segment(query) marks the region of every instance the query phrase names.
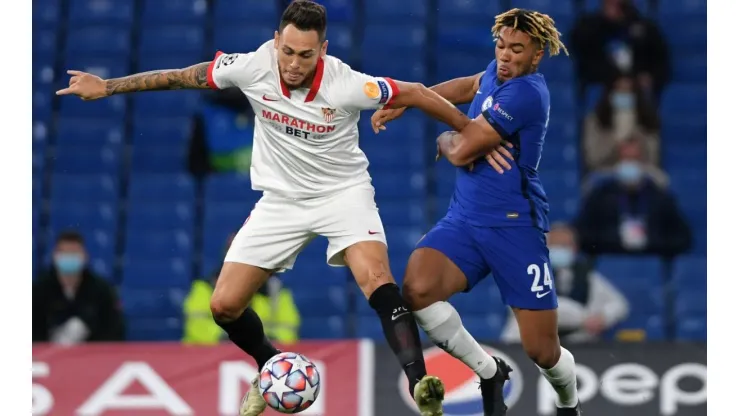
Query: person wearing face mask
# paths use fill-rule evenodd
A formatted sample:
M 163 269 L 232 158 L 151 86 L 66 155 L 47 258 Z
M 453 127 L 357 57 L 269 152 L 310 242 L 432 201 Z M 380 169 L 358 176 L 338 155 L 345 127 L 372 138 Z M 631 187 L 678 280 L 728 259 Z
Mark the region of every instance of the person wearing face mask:
M 618 77 L 604 92 L 594 111 L 585 118 L 584 123 L 582 144 L 584 161 L 588 172 L 612 167 L 618 159 L 618 148 L 621 143 L 630 140 L 638 140 L 643 148 L 642 152 L 646 163 L 655 166 L 659 166 L 660 150 L 660 139 L 659 134 L 660 124 L 657 110 L 636 86 L 636 79 L 629 77 Z
M 649 254 L 672 257 L 689 250 L 691 246 L 691 231 L 684 217 L 680 212 L 674 197 L 666 189 L 668 179 L 662 171 L 643 162 L 640 143 L 631 139 L 619 146 L 619 160 L 608 175 L 595 177 L 586 187 L 581 211 L 576 220 L 576 227 L 579 231 L 582 252 L 595 255 L 608 253 L 615 254 Z
M 637 74 L 640 88 L 656 99 L 660 96 L 662 90 L 669 80 L 671 70 L 668 45 L 660 29 L 654 21 L 641 15 L 632 0 L 603 0 L 601 11 L 584 15 L 577 21 L 571 34 L 571 42 L 577 73 L 583 91 L 588 85 L 597 84 L 606 85 L 610 80 L 619 75 L 628 73 Z
M 32 342 L 49 342 L 65 345 L 70 345 L 88 342 L 119 341 L 124 340 L 124 323 L 115 289 L 104 279 L 93 272 L 87 265 L 87 256 L 83 238 L 78 232 L 68 231 L 58 235 L 53 255 L 53 264 L 46 273 L 35 280 L 32 292 Z
M 579 255 L 576 233 L 570 226 L 564 223 L 554 223 L 547 237 L 550 263 L 559 297 L 558 332 L 563 342 L 587 342 L 599 340 L 603 332 L 613 327 L 629 315 L 629 302 L 603 275 L 592 269 L 590 261 Z M 513 314 L 508 320 L 501 337 L 502 342 L 520 343 L 520 334 Z

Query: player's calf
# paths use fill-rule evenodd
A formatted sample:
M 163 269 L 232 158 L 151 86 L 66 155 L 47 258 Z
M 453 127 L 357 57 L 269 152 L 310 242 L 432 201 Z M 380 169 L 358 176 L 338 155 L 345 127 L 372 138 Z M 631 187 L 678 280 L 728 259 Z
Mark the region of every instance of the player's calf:
M 252 297 L 270 276 L 271 272 L 252 266 L 239 263 L 225 262 L 217 282 L 211 300 L 211 311 L 215 322 L 224 330 L 235 345 L 254 358 L 259 368 L 280 351 L 273 346 L 265 336 L 262 323 L 259 317 L 248 305 Z
M 350 268 L 359 286 L 367 298 L 370 305 L 379 316 L 387 341 L 397 357 L 405 372 L 409 381 L 409 392 L 413 396 L 414 387 L 422 377 L 426 375 L 426 371 L 418 328 L 408 305 L 404 302 L 399 289 L 390 272 L 386 246 L 382 243 L 374 241 L 368 241 L 355 244 L 345 250 L 345 262 Z

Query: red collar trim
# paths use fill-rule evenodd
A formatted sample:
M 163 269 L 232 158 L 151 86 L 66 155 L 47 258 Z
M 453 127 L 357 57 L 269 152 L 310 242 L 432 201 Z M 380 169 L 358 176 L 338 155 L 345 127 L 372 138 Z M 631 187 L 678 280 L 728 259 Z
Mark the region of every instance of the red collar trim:
M 309 102 L 313 101 L 318 93 L 323 78 L 324 70 L 324 63 L 323 58 L 320 57 L 318 60 L 314 77 L 312 83 L 311 87 L 305 99 L 305 102 Z M 279 75 L 280 83 L 281 90 L 283 95 L 289 99 L 291 97 L 291 93 L 287 86 L 283 83 L 282 76 Z

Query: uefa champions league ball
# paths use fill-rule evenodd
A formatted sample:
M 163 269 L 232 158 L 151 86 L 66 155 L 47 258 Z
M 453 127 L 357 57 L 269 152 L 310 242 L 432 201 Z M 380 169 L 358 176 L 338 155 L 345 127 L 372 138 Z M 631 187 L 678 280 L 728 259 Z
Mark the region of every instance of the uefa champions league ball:
M 320 386 L 320 375 L 315 365 L 303 355 L 290 352 L 283 352 L 270 359 L 261 370 L 259 382 L 259 391 L 269 407 L 281 413 L 289 414 L 302 412 L 311 406 L 316 400 L 319 394 Z

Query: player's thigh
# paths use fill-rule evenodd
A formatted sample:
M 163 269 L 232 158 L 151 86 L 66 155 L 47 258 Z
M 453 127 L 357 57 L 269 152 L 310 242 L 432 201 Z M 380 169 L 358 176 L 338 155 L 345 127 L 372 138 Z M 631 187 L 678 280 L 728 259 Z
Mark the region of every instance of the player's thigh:
M 557 309 L 541 310 L 532 310 L 516 308 L 512 308 L 519 328 L 521 343 L 528 356 L 538 365 L 543 368 L 550 368 L 556 364 L 560 356 L 560 344 L 557 327 Z
M 404 298 L 408 301 L 413 310 L 420 310 L 438 301 L 448 300 L 453 294 L 463 291 L 468 291 L 488 274 L 488 267 L 479 252 L 474 241 L 468 233 L 464 224 L 445 218 L 438 222 L 418 243 L 409 260 L 404 278 L 403 287 Z
M 368 183 L 351 187 L 337 194 L 316 201 L 315 206 L 310 208 L 313 221 L 311 231 L 318 235 L 324 236 L 328 239 L 327 256 L 327 263 L 332 266 L 347 266 L 345 250 L 360 243 L 372 242 L 378 244 L 368 244 L 355 251 L 357 255 L 363 255 L 372 256 L 372 261 L 385 261 L 387 267 L 387 246 L 384 228 L 374 198 L 374 188 Z
M 502 296 L 503 301 L 512 308 L 535 310 L 552 310 L 557 308 L 557 297 L 544 234 L 541 230 L 531 227 L 514 227 L 498 228 L 476 227 L 475 232 L 475 237 L 481 248 Z
M 305 210 L 300 201 L 293 201 L 288 199 L 270 196 L 261 198 L 247 220 L 234 238 L 225 257 L 225 262 L 239 263 L 254 266 L 262 269 L 280 272 L 292 268 L 299 253 L 315 236 L 310 230 L 310 217 L 305 215 Z
M 390 269 L 387 248 L 384 243 L 377 241 L 362 241 L 353 244 L 343 250 L 344 254 L 343 261 L 350 269 L 359 287 L 367 299 L 368 299 L 377 288 L 385 284 L 395 282 Z
M 225 262 L 222 267 L 211 298 L 211 310 L 213 315 L 216 320 L 232 320 L 238 318 L 248 306 L 254 294 L 262 287 L 273 272 L 273 271 L 257 267 L 249 264 L 232 262 Z

